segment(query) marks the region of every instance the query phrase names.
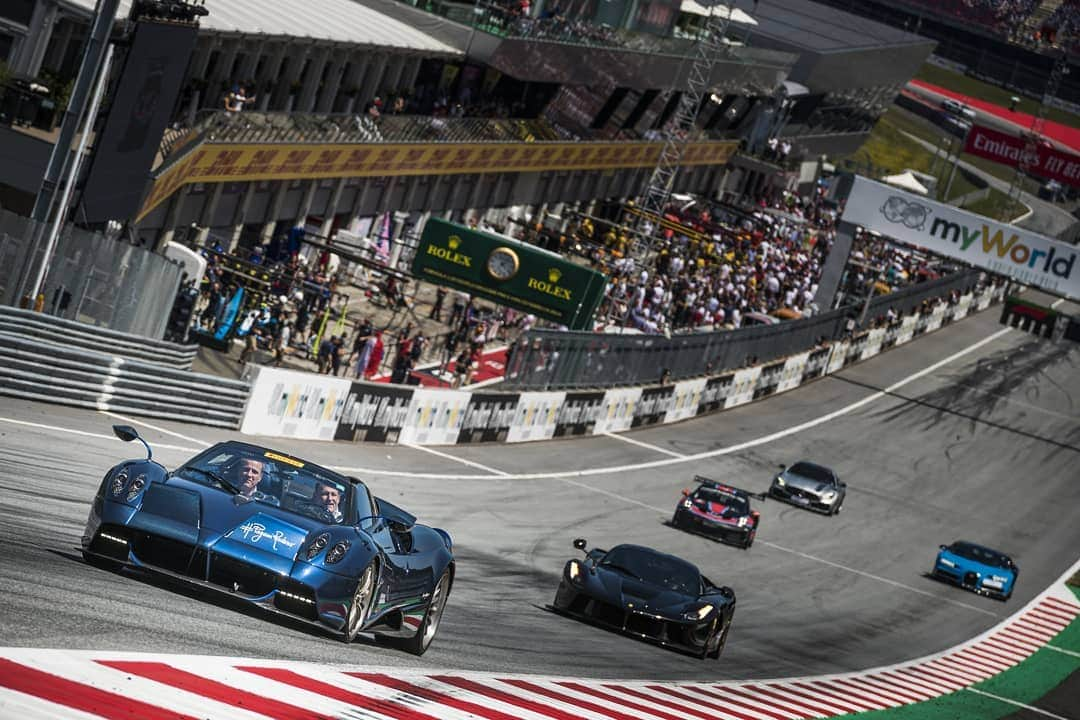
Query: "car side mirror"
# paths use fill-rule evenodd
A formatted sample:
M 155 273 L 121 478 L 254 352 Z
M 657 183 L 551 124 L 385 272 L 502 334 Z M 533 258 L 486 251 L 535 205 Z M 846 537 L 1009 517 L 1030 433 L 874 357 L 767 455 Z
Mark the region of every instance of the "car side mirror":
M 125 442 L 130 442 L 139 439 L 139 434 L 133 427 L 125 425 L 113 425 L 112 428 L 114 434 L 120 439 Z
M 411 531 L 413 525 L 401 521 L 401 520 L 393 518 L 385 518 L 390 531 L 397 534 L 405 534 Z
M 578 550 L 585 551 L 587 544 L 586 539 L 582 538 L 578 538 L 573 541 L 573 547 Z
M 787 465 L 782 463 L 778 465 L 778 467 L 781 471 L 786 470 Z
M 690 493 L 690 490 L 688 489 L 683 489 L 682 491 L 682 495 L 685 497 L 689 497 Z
M 940 550 L 947 550 L 947 546 L 943 544 L 942 543 L 939 547 Z
M 149 445 L 139 434 L 133 427 L 125 425 L 113 425 L 112 429 L 115 435 L 124 442 L 130 442 L 136 440 L 142 443 L 147 452 L 147 460 L 152 459 L 152 451 Z

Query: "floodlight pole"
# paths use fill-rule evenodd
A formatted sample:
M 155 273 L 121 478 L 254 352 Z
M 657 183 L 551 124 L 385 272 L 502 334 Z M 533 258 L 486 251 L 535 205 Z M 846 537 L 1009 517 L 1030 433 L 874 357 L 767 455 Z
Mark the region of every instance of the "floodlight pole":
M 73 161 L 71 162 L 66 184 L 60 199 L 59 206 L 54 216 L 45 249 L 44 257 L 39 265 L 29 294 L 31 298 L 36 298 L 41 291 L 70 202 L 73 195 L 89 138 L 99 110 L 113 56 L 114 46 L 109 44 L 100 67 L 96 85 Z
M 79 71 L 61 125 L 59 137 L 53 147 L 31 216 L 37 223 L 31 237 L 16 296 L 22 297 L 32 267 L 55 201 L 55 196 L 62 178 L 71 161 L 71 145 L 85 109 L 89 94 L 102 61 L 114 23 L 120 0 L 97 0 L 93 22 L 81 62 Z M 29 301 L 33 307 L 34 296 Z

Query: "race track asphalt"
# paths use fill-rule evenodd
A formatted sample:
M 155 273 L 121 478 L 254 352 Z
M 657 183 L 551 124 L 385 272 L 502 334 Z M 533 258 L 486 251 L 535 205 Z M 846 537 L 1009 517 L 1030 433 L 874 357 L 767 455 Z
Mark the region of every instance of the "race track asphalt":
M 307 626 L 266 616 L 239 604 L 135 574 L 115 574 L 85 565 L 76 549 L 94 490 L 108 466 L 140 452 L 110 437 L 115 418 L 92 411 L 0 398 L 0 645 L 223 655 L 403 667 L 635 679 L 746 679 L 840 672 L 897 662 L 945 649 L 991 627 L 1048 585 L 1076 560 L 1080 539 L 1080 345 L 1047 343 L 999 325 L 993 309 L 787 394 L 705 418 L 608 437 L 507 445 L 435 447 L 437 453 L 409 447 L 267 440 L 269 444 L 326 465 L 355 469 L 377 493 L 453 534 L 459 571 L 439 636 L 422 659 L 366 641 L 347 646 Z M 729 644 L 721 660 L 704 662 L 554 615 L 547 610 L 575 536 L 602 547 L 629 540 L 676 554 L 697 563 L 712 580 L 733 587 L 739 600 Z M 833 466 L 850 486 L 842 514 L 827 518 L 772 501 L 755 503 L 764 518 L 757 543 L 748 552 L 674 530 L 666 525 L 681 491 L 699 473 L 752 490 L 765 490 L 777 465 L 803 457 Z M 1016 594 L 1008 604 L 977 596 L 926 578 L 937 546 L 963 537 L 1011 552 L 1022 570 Z M 206 444 L 239 434 L 149 419 L 140 429 L 166 465 L 177 464 Z M 823 422 L 811 422 L 866 398 L 873 399 Z M 807 423 L 805 427 L 769 441 L 761 438 Z M 381 475 L 380 471 L 417 473 L 411 477 Z M 524 473 L 550 473 L 546 478 L 518 478 Z

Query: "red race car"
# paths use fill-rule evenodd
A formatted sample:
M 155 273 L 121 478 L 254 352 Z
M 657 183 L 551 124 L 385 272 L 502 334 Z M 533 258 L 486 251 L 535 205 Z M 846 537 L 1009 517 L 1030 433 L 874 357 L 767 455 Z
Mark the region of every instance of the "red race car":
M 760 513 L 751 509 L 750 498 L 765 499 L 764 493 L 752 493 L 696 475 L 694 480 L 700 484 L 695 490 L 685 489 L 676 507 L 671 524 L 675 527 L 706 536 L 747 549 L 752 545 L 760 525 Z

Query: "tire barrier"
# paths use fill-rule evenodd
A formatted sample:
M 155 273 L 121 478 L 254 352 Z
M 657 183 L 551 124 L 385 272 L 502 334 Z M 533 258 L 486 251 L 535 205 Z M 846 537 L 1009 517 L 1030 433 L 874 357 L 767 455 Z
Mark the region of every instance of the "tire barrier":
M 431 445 L 466 444 L 484 442 L 519 442 L 604 434 L 639 427 L 677 422 L 736 406 L 788 390 L 912 340 L 1002 299 L 1005 287 L 999 285 L 963 295 L 954 304 L 938 304 L 930 313 L 902 315 L 887 327 L 858 332 L 851 337 L 763 364 L 731 371 L 712 377 L 697 377 L 663 385 L 615 388 L 602 390 L 521 392 L 442 390 L 364 382 L 265 367 L 253 367 L 252 391 L 240 429 L 244 433 L 312 439 Z
M 229 428 L 237 428 L 250 391 L 247 383 L 131 359 L 111 354 L 88 350 L 76 343 L 55 343 L 34 334 L 0 331 L 0 395 Z

